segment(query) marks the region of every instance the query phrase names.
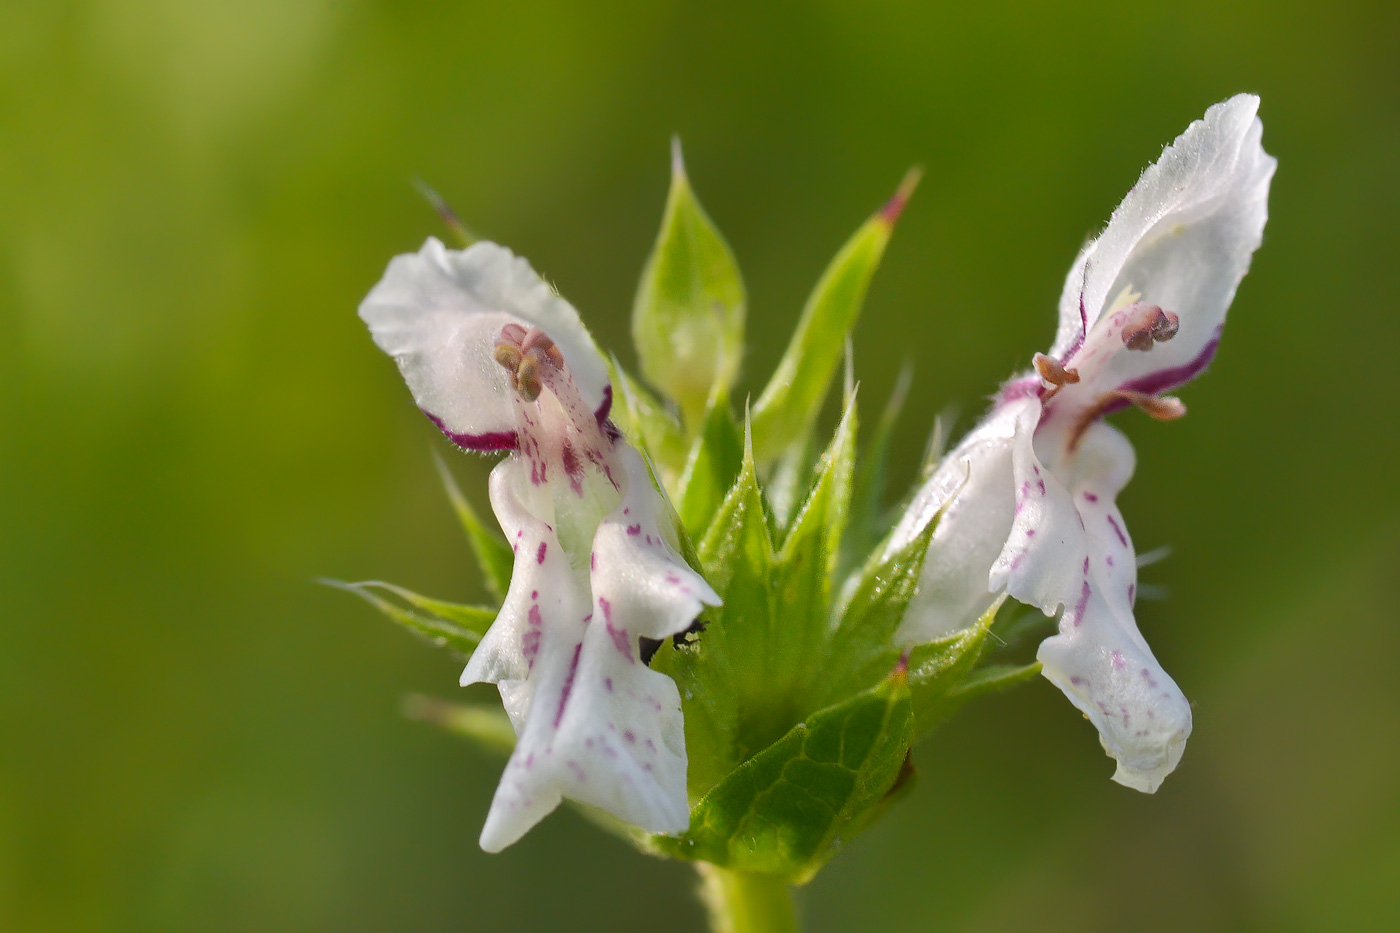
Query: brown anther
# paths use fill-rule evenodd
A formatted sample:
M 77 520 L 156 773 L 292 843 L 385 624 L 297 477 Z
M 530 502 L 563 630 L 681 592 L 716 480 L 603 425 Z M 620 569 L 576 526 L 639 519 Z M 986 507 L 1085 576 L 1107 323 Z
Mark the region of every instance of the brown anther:
M 500 342 L 495 346 L 494 357 L 497 362 L 510 373 L 514 374 L 520 366 L 522 354 L 518 347 L 510 343 Z
M 1138 304 L 1128 308 L 1128 318 L 1121 331 L 1121 336 L 1124 344 L 1129 350 L 1150 351 L 1156 342 L 1165 342 L 1175 336 L 1179 328 L 1179 317 L 1154 305 Z
M 541 354 L 558 368 L 562 368 L 564 364 L 563 356 L 553 341 L 541 330 L 532 328 L 526 334 L 521 344 L 522 352 L 527 353 L 535 352 Z
M 516 389 L 525 401 L 532 402 L 538 398 L 541 390 L 541 385 L 538 373 L 539 357 L 532 353 L 527 353 L 522 357 L 518 368 L 515 373 Z
M 550 366 L 562 370 L 565 364 L 562 354 L 550 338 L 537 328 L 527 328 L 519 324 L 511 323 L 504 326 L 494 350 L 494 359 L 507 370 L 510 386 L 526 401 L 536 401 L 542 389 L 541 368 Z
M 1179 316 L 1171 312 L 1163 311 L 1152 329 L 1152 336 L 1158 342 L 1164 342 L 1173 338 L 1179 330 Z
M 1078 383 L 1080 379 L 1077 369 L 1064 367 L 1060 362 L 1044 354 L 1037 353 L 1032 361 L 1038 373 L 1043 380 L 1053 386 L 1058 387 L 1068 384 Z

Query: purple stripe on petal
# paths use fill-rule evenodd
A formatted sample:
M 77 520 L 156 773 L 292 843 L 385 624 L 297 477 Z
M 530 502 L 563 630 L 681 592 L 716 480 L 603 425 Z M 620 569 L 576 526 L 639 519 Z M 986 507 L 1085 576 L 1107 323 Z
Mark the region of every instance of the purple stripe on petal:
M 1138 378 L 1126 382 L 1119 386 L 1120 391 L 1139 392 L 1149 395 L 1156 395 L 1185 384 L 1206 369 L 1211 362 L 1218 348 L 1223 325 L 1221 325 L 1194 359 L 1182 365 L 1152 372 Z M 1127 400 L 1120 400 L 1107 407 L 1104 413 L 1108 414 L 1121 409 L 1130 404 Z
M 454 444 L 466 450 L 485 453 L 516 450 L 518 446 L 517 434 L 513 431 L 490 432 L 479 434 L 462 434 L 451 431 L 440 418 L 424 410 L 424 415 Z
M 580 642 L 575 648 L 568 673 L 562 687 L 558 708 L 553 723 L 555 729 L 559 727 L 567 705 L 578 669 L 582 643 Z
M 1112 515 L 1106 516 L 1108 524 L 1112 527 L 1120 542 L 1125 547 L 1130 547 L 1130 544 L 1121 526 Z

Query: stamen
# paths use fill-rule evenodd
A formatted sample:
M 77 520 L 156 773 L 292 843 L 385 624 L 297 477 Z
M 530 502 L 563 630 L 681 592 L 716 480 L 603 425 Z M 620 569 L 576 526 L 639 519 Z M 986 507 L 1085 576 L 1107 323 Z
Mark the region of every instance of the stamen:
M 552 340 L 538 328 L 526 328 L 520 324 L 512 323 L 504 326 L 494 350 L 494 358 L 508 373 L 511 386 L 526 402 L 534 402 L 538 397 L 543 387 L 542 367 L 552 367 L 557 370 L 563 370 L 565 365 L 564 358 Z
M 522 355 L 518 347 L 510 343 L 500 342 L 495 347 L 494 357 L 500 365 L 513 374 L 518 368 L 522 359 Z
M 1124 401 L 1132 404 L 1156 420 L 1167 421 L 1179 419 L 1186 414 L 1186 406 L 1177 397 L 1154 395 L 1136 391 L 1119 389 L 1103 393 L 1093 403 L 1080 411 L 1071 429 L 1067 446 L 1068 451 L 1073 452 L 1077 447 L 1083 435 L 1092 424 L 1111 410 L 1115 410 Z
M 1124 344 L 1129 350 L 1146 351 L 1151 350 L 1156 342 L 1164 342 L 1173 338 L 1179 329 L 1179 317 L 1154 305 L 1139 305 L 1130 309 L 1128 318 L 1121 331 L 1121 336 Z
M 534 353 L 527 353 L 522 358 L 515 375 L 517 382 L 516 388 L 521 397 L 528 402 L 534 402 L 538 397 L 541 390 L 541 385 L 538 372 L 539 365 L 539 356 Z
M 1076 368 L 1066 368 L 1058 361 L 1044 354 L 1037 353 L 1033 360 L 1036 370 L 1044 381 L 1057 388 L 1064 385 L 1078 383 L 1081 378 Z
M 1175 396 L 1159 396 L 1135 391 L 1117 390 L 1114 395 L 1130 402 L 1151 417 L 1160 421 L 1178 420 L 1186 414 L 1186 406 Z

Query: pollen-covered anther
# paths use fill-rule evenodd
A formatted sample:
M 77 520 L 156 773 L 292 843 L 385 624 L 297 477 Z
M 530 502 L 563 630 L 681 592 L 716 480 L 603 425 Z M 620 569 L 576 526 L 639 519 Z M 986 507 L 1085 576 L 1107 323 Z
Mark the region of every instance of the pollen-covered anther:
M 1130 350 L 1145 351 L 1151 350 L 1155 343 L 1168 341 L 1177 334 L 1179 327 L 1179 317 L 1174 313 L 1166 311 L 1155 305 L 1139 304 L 1128 309 L 1128 319 L 1122 328 L 1121 334 L 1124 345 Z
M 563 356 L 552 340 L 537 328 L 526 328 L 514 323 L 504 326 L 494 350 L 494 358 L 509 373 L 511 385 L 525 401 L 536 401 L 542 388 L 541 367 L 552 367 L 560 371 L 564 366 Z

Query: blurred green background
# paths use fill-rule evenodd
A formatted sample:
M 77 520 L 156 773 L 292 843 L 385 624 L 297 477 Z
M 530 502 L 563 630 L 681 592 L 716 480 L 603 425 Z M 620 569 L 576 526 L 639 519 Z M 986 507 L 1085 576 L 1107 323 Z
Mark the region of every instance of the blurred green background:
M 475 228 L 532 258 L 626 362 L 631 298 L 666 195 L 669 135 L 683 136 L 692 179 L 747 273 L 752 341 L 746 385 L 761 386 L 821 266 L 914 162 L 927 171 L 876 278 L 857 336 L 857 369 L 868 405 L 884 398 L 906 356 L 919 366 L 894 466 L 911 479 L 934 412 L 956 402 L 966 425 L 998 382 L 1051 342 L 1055 300 L 1072 255 L 1164 145 L 1210 104 L 1243 89 L 1261 93 L 1266 147 L 1280 159 L 1266 241 L 1239 295 L 1216 367 L 1184 392 L 1191 416 L 1168 426 L 1121 414 L 1141 461 L 1122 504 L 1141 550 L 1170 543 L 1175 554 L 1143 574 L 1170 598 L 1140 605 L 1140 625 L 1196 708 L 1196 729 L 1180 769 L 1154 798 L 1116 787 L 1092 730 L 1046 681 L 975 706 L 919 750 L 916 794 L 801 893 L 809 930 L 1363 929 L 1400 926 L 1400 574 L 1400 487 L 1396 467 L 1400 180 L 1400 6 L 1373 0 L 1036 4 L 483 3 L 151 0 L 6 1 L 0 16 L 0 566 L 0 930 L 700 930 L 687 869 L 643 858 L 562 811 L 500 857 L 475 845 L 500 763 L 398 712 L 406 692 L 456 696 L 457 666 L 314 577 L 387 578 L 432 595 L 475 601 L 485 596 L 431 464 L 442 450 L 479 504 L 489 463 L 450 454 L 353 313 L 390 258 L 442 230 L 409 181 L 429 179 Z

